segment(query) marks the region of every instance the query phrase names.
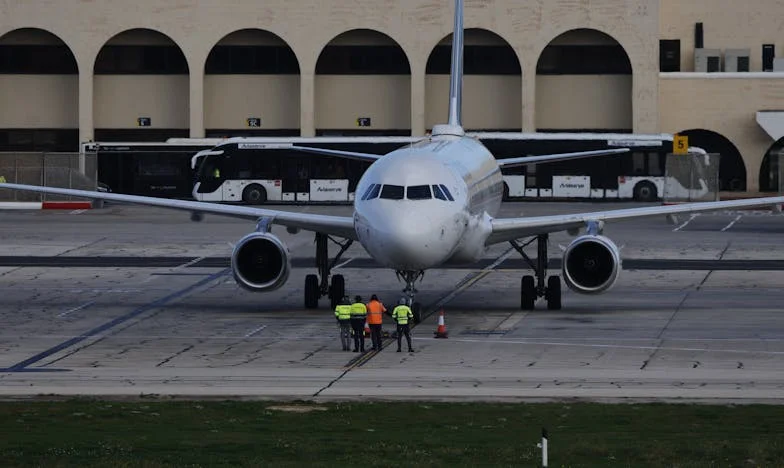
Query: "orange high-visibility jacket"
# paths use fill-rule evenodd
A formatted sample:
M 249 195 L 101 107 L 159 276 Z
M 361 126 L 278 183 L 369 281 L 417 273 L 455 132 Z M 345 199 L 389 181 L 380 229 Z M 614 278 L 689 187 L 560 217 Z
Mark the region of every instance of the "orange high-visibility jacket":
M 379 301 L 374 300 L 367 303 L 367 320 L 368 324 L 382 324 L 382 314 L 387 311 L 383 304 Z

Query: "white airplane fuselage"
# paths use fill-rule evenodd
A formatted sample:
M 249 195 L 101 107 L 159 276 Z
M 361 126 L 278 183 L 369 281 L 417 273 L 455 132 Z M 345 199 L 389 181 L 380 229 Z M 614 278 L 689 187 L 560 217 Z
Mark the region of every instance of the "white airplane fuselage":
M 385 267 L 403 271 L 418 271 L 446 264 L 472 263 L 481 259 L 486 249 L 485 240 L 491 231 L 490 219 L 498 213 L 502 199 L 503 183 L 500 169 L 494 156 L 477 140 L 462 136 L 440 135 L 391 152 L 373 163 L 358 182 L 354 207 L 354 224 L 359 241 L 370 255 Z M 363 200 L 363 196 L 372 184 L 396 185 L 405 187 L 442 184 L 447 187 L 454 201 L 435 198 L 423 199 L 408 199 L 406 189 L 404 199 L 390 199 L 379 197 Z

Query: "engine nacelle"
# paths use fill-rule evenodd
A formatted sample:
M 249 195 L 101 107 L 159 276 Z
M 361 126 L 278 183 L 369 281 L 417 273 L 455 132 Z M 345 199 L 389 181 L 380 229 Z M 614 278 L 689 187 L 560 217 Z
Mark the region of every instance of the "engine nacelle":
M 583 294 L 596 294 L 607 290 L 615 283 L 621 270 L 621 262 L 619 250 L 613 241 L 606 237 L 599 235 L 592 235 L 588 234 L 577 238 L 566 249 L 563 256 L 562 268 L 564 281 L 571 290 Z
M 278 238 L 270 233 L 254 232 L 243 237 L 235 246 L 231 256 L 231 266 L 235 280 L 242 287 L 253 292 L 270 291 L 280 288 L 287 281 L 291 269 L 289 252 L 287 246 Z

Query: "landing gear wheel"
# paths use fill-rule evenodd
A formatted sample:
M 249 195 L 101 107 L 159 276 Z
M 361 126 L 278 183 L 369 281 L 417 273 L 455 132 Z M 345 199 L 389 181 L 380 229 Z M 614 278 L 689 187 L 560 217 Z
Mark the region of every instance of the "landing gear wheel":
M 533 276 L 527 275 L 522 277 L 521 284 L 521 310 L 534 310 L 535 303 L 537 295 L 535 284 Z
M 331 308 L 334 309 L 338 304 L 345 294 L 345 283 L 343 275 L 334 275 L 332 278 L 329 294 L 331 302 Z
M 561 281 L 559 276 L 551 276 L 548 278 L 546 294 L 547 306 L 549 310 L 561 310 Z
M 306 276 L 305 281 L 304 297 L 305 299 L 305 308 L 310 309 L 316 309 L 318 306 L 318 301 L 320 296 L 318 276 L 311 274 Z
M 267 194 L 266 189 L 262 186 L 258 184 L 249 184 L 243 191 L 242 197 L 244 202 L 252 205 L 256 205 L 261 204 L 267 201 Z
M 413 302 L 411 308 L 413 316 L 413 320 L 415 324 L 417 324 L 421 322 L 421 304 L 417 302 Z

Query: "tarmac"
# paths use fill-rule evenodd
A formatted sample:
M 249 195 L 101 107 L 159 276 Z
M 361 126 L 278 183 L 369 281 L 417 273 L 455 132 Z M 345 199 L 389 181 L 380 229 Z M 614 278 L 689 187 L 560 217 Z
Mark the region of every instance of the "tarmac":
M 103 209 L 63 211 L 3 211 L 0 232 L 0 319 L 0 399 L 23 399 L 91 396 L 106 398 L 189 398 L 305 400 L 560 401 L 564 400 L 780 403 L 784 400 L 784 318 L 781 313 L 784 296 L 784 216 L 766 210 L 723 212 L 682 217 L 672 224 L 659 217 L 608 224 L 604 232 L 620 246 L 625 268 L 616 286 L 605 294 L 585 297 L 564 289 L 563 310 L 549 312 L 541 301 L 534 312 L 519 311 L 520 277 L 528 272 L 508 243 L 494 246 L 477 266 L 428 271 L 420 284 L 418 299 L 432 312 L 444 309 L 448 339 L 435 338 L 437 312 L 413 328 L 414 353 L 396 353 L 396 343 L 389 338 L 381 352 L 342 352 L 334 316 L 323 298 L 317 311 L 303 307 L 304 276 L 315 271 L 312 233 L 288 234 L 283 227 L 272 228 L 291 248 L 294 268 L 286 286 L 270 293 L 251 293 L 237 287 L 227 265 L 233 243 L 255 227 L 251 222 L 211 216 L 200 223 L 191 222 L 187 213 L 111 204 Z M 355 242 L 333 272 L 345 275 L 349 295 L 378 296 L 393 305 L 403 286 L 392 271 L 379 268 Z M 600 210 L 634 206 L 629 203 L 507 203 L 499 217 Z M 550 266 L 559 268 L 561 251 L 572 238 L 565 232 L 550 236 Z M 349 215 L 350 206 L 288 207 L 282 209 Z M 385 317 L 385 331 L 394 331 L 390 320 Z

